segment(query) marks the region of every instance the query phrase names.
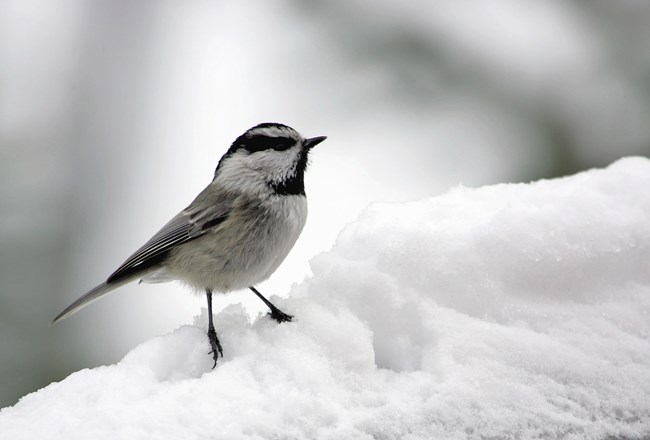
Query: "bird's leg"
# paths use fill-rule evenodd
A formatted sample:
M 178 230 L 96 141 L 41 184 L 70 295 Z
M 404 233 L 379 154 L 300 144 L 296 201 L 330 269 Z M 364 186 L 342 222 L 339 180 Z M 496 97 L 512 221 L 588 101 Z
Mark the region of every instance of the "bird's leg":
M 252 286 L 248 288 L 253 291 L 269 308 L 271 312 L 270 311 L 271 318 L 279 323 L 292 321 L 293 317 L 292 315 L 287 314 L 283 312 L 274 305 L 259 292 L 256 288 Z
M 206 289 L 207 300 L 208 306 L 208 320 L 209 318 L 208 332 L 207 333 L 211 347 L 211 351 L 208 353 L 213 355 L 214 364 L 212 368 L 215 369 L 219 355 L 223 358 L 223 353 L 222 348 L 216 333 L 213 322 L 212 305 L 212 292 L 210 289 Z

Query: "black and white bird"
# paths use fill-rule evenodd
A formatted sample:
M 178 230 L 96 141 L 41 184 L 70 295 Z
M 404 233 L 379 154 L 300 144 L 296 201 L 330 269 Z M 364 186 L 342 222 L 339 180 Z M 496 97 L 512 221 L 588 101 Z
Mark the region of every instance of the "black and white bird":
M 280 311 L 253 286 L 267 279 L 280 265 L 294 245 L 305 224 L 307 215 L 307 202 L 304 186 L 304 175 L 311 149 L 327 137 L 304 138 L 292 128 L 279 123 L 262 123 L 250 129 L 237 138 L 219 162 L 212 181 L 194 200 L 189 206 L 173 218 L 102 283 L 78 299 L 54 318 L 53 324 L 67 317 L 116 288 L 135 280 L 153 283 L 178 280 L 199 291 L 206 292 L 209 318 L 208 335 L 215 367 L 219 356 L 223 356 L 222 348 L 214 328 L 212 313 L 212 293 L 224 293 L 249 288 L 269 307 L 271 317 L 278 322 L 291 321 L 292 316 Z

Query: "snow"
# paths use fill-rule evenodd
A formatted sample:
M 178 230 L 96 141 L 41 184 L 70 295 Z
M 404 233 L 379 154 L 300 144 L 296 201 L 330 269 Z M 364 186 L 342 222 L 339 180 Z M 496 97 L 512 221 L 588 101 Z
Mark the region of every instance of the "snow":
M 80 371 L 23 398 L 16 406 L 0 411 L 0 438 L 22 439 L 477 439 L 482 438 L 563 439 L 648 438 L 650 429 L 650 159 L 626 157 L 603 170 L 592 170 L 565 178 L 524 184 L 505 184 L 474 189 L 458 187 L 438 197 L 408 203 L 371 205 L 358 220 L 342 231 L 333 249 L 311 260 L 312 277 L 291 290 L 288 299 L 273 298 L 279 307 L 296 316 L 295 322 L 278 325 L 265 316 L 251 320 L 241 305 L 231 305 L 215 316 L 225 356 L 213 371 L 205 333 L 207 318 L 205 311 L 193 323 L 137 346 L 118 364 Z

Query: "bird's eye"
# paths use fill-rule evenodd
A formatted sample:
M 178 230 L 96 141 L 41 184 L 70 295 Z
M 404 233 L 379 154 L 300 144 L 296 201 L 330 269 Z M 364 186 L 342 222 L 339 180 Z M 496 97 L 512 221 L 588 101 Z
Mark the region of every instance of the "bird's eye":
M 283 151 L 289 149 L 293 144 L 292 142 L 286 141 L 282 141 L 276 143 L 273 148 L 278 151 Z
M 244 146 L 248 151 L 253 152 L 268 150 L 284 151 L 290 148 L 295 144 L 295 140 L 284 137 L 273 137 L 259 135 L 248 138 L 244 142 Z

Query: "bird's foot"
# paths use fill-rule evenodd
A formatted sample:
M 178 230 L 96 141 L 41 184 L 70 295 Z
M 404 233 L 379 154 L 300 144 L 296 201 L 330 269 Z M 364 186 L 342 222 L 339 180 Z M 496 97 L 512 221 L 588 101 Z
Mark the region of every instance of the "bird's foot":
M 293 315 L 291 315 L 287 314 L 276 308 L 275 308 L 270 311 L 272 312 L 268 313 L 268 315 L 277 322 L 280 323 L 287 322 L 291 322 L 293 319 Z
M 208 354 L 212 354 L 214 362 L 213 369 L 216 367 L 219 356 L 223 357 L 223 351 L 215 330 L 213 327 L 209 327 L 207 334 L 209 339 L 211 350 Z

